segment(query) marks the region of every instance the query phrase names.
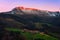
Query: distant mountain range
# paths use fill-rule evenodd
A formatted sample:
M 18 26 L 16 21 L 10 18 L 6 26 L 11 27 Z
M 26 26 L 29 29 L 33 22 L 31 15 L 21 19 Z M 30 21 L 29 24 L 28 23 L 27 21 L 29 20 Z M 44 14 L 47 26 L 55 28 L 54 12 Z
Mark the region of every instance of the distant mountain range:
M 60 12 L 54 12 L 41 10 L 36 9 L 32 8 L 27 8 L 21 7 L 17 7 L 13 9 L 11 10 L 13 11 L 5 12 L 0 13 L 0 27 L 1 25 L 0 29 L 2 29 L 6 27 L 18 28 L 23 29 L 36 30 L 40 31 L 41 32 L 45 32 L 47 34 L 54 35 L 52 36 L 59 37 L 60 39 Z M 56 34 L 55 35 L 55 33 L 56 33 Z

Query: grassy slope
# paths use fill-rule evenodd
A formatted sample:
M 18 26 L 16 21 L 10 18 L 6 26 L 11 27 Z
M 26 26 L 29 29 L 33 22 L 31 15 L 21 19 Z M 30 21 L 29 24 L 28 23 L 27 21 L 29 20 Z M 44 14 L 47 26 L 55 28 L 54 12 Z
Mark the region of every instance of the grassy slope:
M 28 40 L 40 39 L 47 40 L 58 40 L 58 39 L 45 34 L 43 34 L 43 35 L 39 33 L 33 34 L 29 32 L 23 32 L 19 29 L 9 28 L 7 28 L 5 29 L 11 31 L 16 32 L 20 32 L 21 34 L 22 35 Z

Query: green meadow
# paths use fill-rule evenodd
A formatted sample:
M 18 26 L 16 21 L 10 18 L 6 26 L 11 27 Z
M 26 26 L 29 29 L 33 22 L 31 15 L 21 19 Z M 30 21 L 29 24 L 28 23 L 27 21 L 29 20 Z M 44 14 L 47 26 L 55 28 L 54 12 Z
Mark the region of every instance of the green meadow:
M 21 33 L 19 34 L 23 36 L 28 40 L 58 40 L 58 38 L 55 38 L 49 35 L 45 34 L 40 34 L 40 32 L 38 33 L 32 34 L 34 33 L 26 32 L 22 32 L 21 29 L 11 28 L 5 28 L 6 30 L 14 32 L 18 32 Z

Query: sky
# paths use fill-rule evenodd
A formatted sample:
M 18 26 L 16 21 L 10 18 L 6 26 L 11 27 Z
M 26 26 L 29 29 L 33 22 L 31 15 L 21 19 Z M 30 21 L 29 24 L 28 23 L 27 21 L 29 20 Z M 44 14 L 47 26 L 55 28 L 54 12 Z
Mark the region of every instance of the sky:
M 9 11 L 16 7 L 21 6 L 27 7 L 30 8 L 34 8 L 42 10 L 55 11 L 60 11 L 60 0 L 0 0 L 0 12 L 4 12 Z

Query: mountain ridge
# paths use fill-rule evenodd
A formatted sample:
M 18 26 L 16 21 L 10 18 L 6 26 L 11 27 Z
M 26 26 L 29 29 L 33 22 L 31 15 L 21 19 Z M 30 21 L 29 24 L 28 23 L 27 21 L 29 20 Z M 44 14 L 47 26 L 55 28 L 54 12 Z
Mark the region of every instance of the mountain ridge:
M 60 16 L 60 12 L 59 11 L 53 12 L 51 11 L 41 10 L 33 8 L 29 8 L 21 7 L 17 7 L 13 8 L 11 11 L 5 12 L 0 12 L 3 13 L 9 14 L 13 14 L 26 15 L 30 15 L 28 14 L 32 15 L 43 16 L 50 16 L 48 17 L 54 16 L 52 17 Z

